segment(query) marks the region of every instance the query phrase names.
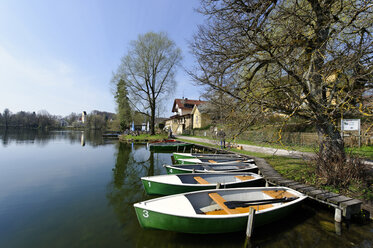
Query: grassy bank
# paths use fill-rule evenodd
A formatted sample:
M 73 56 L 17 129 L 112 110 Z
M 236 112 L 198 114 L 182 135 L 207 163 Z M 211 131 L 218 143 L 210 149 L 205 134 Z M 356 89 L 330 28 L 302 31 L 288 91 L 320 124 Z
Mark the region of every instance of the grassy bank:
M 239 153 L 250 156 L 263 158 L 278 172 L 285 178 L 286 178 L 310 185 L 333 192 L 341 194 L 355 198 L 373 201 L 373 187 L 371 184 L 370 187 L 363 186 L 362 182 L 358 181 L 353 182 L 347 187 L 340 188 L 330 185 L 321 185 L 317 184 L 317 180 L 315 171 L 314 167 L 310 166 L 310 161 L 306 161 L 302 159 L 292 158 L 279 156 L 275 156 L 271 154 L 267 154 L 247 151 L 235 149 L 230 149 L 230 151 Z M 193 142 L 194 143 L 199 144 L 210 147 L 216 148 L 220 148 L 220 146 L 201 142 Z M 186 142 L 190 142 L 190 140 L 179 139 Z

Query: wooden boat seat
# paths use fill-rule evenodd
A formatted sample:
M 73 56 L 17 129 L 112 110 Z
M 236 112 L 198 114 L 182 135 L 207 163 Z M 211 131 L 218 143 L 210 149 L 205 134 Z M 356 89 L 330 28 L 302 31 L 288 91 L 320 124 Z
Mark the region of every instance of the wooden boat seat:
M 235 178 L 240 179 L 238 180 L 244 181 L 252 179 L 254 179 L 254 177 L 253 176 L 245 175 L 243 176 L 235 176 Z
M 226 213 L 227 214 L 236 214 L 241 213 L 234 209 L 230 209 L 223 203 L 227 201 L 221 196 L 217 193 L 208 193 L 209 197 L 217 203 Z
M 217 193 L 209 193 L 210 198 L 214 200 L 222 209 L 215 210 L 204 213 L 207 215 L 216 215 L 235 214 L 249 213 L 251 207 L 255 209 L 257 211 L 273 207 L 273 205 L 271 204 L 260 205 L 256 205 L 245 207 L 239 207 L 234 209 L 230 209 L 223 203 L 227 201 L 221 196 Z
M 288 192 L 284 190 L 264 190 L 262 191 L 265 195 L 266 194 L 271 197 L 277 199 L 286 197 L 287 198 L 294 197 L 298 197 L 296 196 L 295 195 Z
M 218 163 L 214 160 L 208 160 L 209 163 Z
M 192 177 L 200 184 L 210 184 L 210 183 L 201 177 L 197 176 L 196 177 Z

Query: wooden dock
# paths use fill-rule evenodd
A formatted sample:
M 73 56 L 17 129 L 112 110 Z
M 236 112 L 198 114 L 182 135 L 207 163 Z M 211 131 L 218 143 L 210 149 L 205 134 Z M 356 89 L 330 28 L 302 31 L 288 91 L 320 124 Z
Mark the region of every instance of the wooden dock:
M 351 218 L 351 215 L 356 214 L 360 212 L 362 207 L 362 201 L 324 190 L 319 189 L 315 187 L 297 182 L 293 180 L 286 179 L 270 166 L 264 159 L 255 157 L 251 157 L 255 160 L 255 162 L 259 169 L 259 174 L 264 177 L 267 183 L 267 186 L 271 185 L 275 185 L 284 186 L 291 188 L 300 192 L 306 195 L 310 198 L 314 200 L 333 207 L 335 208 L 335 215 L 334 217 L 336 222 L 342 222 L 342 216 L 347 220 Z M 210 147 L 197 144 L 195 144 L 194 148 L 194 152 L 202 152 L 209 151 L 215 153 L 234 153 L 236 152 L 228 152 L 228 151 Z M 235 153 L 244 156 L 249 157 L 241 153 Z
M 351 215 L 359 213 L 361 211 L 362 201 L 324 190 L 321 190 L 315 187 L 300 183 L 293 180 L 285 179 L 267 163 L 264 159 L 260 158 L 254 158 L 255 162 L 259 169 L 260 173 L 265 179 L 268 184 L 284 186 L 291 188 L 300 192 L 306 195 L 310 198 L 319 202 L 326 204 L 335 208 L 335 221 L 341 222 L 342 216 L 347 219 L 351 219 Z

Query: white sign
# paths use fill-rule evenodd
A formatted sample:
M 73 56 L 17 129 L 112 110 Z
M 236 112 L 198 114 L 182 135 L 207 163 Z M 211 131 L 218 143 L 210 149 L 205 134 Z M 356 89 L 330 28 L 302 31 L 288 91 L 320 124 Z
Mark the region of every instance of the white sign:
M 344 119 L 342 120 L 341 121 L 341 127 L 342 131 L 359 131 L 360 129 L 360 119 Z

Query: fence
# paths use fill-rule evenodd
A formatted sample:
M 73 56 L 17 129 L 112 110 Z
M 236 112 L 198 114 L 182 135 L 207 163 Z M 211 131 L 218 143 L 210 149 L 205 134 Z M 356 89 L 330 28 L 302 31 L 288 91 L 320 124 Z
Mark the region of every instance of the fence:
M 318 146 L 318 137 L 317 133 L 313 132 L 281 132 L 281 142 L 286 145 L 314 146 Z M 277 141 L 279 137 L 277 132 L 253 131 L 247 131 L 236 137 L 239 140 L 246 140 L 251 141 L 257 143 L 272 143 Z M 345 133 L 344 141 L 346 146 L 358 146 L 358 136 L 354 134 L 350 133 Z M 197 136 L 203 136 L 211 138 L 218 139 L 214 131 L 210 130 L 193 130 L 190 134 Z M 363 145 L 373 145 L 373 136 L 369 135 L 361 136 Z M 233 133 L 227 132 L 226 141 L 232 141 Z

